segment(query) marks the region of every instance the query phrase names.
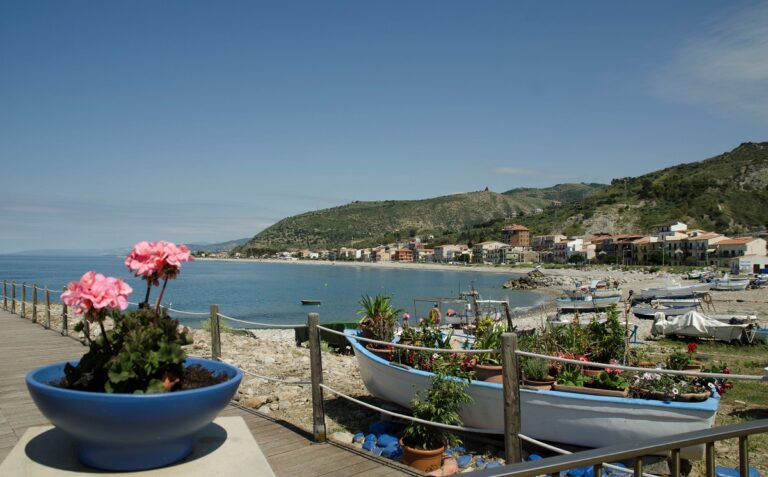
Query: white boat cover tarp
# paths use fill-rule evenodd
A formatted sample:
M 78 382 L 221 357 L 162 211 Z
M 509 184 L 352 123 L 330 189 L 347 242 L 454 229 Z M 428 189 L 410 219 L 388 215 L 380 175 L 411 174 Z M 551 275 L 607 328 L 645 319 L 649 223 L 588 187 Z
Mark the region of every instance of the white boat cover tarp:
M 652 328 L 652 333 L 654 336 L 665 335 L 675 335 L 714 339 L 727 342 L 740 339 L 744 333 L 745 329 L 748 325 L 734 325 L 725 323 L 708 317 L 696 311 L 692 311 L 680 316 L 667 318 L 663 316 L 657 316 Z

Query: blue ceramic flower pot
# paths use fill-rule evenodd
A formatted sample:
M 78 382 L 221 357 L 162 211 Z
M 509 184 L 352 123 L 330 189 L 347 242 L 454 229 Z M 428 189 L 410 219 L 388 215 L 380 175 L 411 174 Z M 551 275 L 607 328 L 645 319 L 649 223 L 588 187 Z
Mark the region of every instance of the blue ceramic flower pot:
M 70 390 L 53 386 L 48 383 L 62 379 L 65 362 L 44 366 L 28 373 L 26 380 L 30 394 L 41 412 L 57 427 L 72 437 L 77 443 L 79 460 L 86 465 L 101 469 L 121 471 L 149 469 L 164 466 L 179 461 L 191 453 L 194 434 L 211 422 L 230 401 L 239 386 L 242 376 L 241 370 L 225 363 L 198 358 L 187 358 L 186 365 L 198 364 L 216 373 L 224 372 L 230 377 L 228 381 L 208 387 L 169 393 L 140 395 L 132 394 L 113 394 Z

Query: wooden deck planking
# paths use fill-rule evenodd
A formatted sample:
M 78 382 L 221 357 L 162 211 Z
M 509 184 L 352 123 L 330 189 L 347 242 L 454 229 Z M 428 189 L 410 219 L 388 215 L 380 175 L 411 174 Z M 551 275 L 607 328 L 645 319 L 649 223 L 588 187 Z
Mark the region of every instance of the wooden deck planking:
M 54 362 L 80 358 L 85 350 L 81 343 L 54 330 L 48 330 L 16 315 L 0 310 L 0 460 L 4 459 L 28 427 L 50 424 L 37 409 L 27 391 L 24 379 L 27 372 L 37 367 Z M 223 411 L 222 416 L 242 416 L 277 476 L 363 476 L 384 477 L 422 474 L 399 464 L 338 444 L 317 444 L 312 442 L 310 433 L 287 422 L 278 420 L 251 410 L 232 405 Z

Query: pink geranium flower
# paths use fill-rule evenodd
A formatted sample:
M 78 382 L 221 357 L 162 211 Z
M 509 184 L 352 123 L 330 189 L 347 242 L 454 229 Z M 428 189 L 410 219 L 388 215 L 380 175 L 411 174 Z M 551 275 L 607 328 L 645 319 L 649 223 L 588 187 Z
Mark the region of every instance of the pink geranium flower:
M 173 279 L 178 275 L 182 262 L 194 260 L 189 250 L 184 244 L 178 245 L 167 241 L 149 242 L 143 241 L 136 244 L 126 258 L 125 265 L 134 273 L 136 277 L 140 277 L 157 285 L 159 279 Z
M 67 289 L 61 296 L 62 302 L 73 308 L 76 314 L 84 314 L 89 317 L 94 318 L 103 317 L 105 311 L 109 309 L 116 309 L 125 310 L 128 305 L 128 295 L 132 292 L 132 288 L 121 279 L 107 276 L 90 271 L 84 274 L 78 282 L 71 282 L 67 285 Z

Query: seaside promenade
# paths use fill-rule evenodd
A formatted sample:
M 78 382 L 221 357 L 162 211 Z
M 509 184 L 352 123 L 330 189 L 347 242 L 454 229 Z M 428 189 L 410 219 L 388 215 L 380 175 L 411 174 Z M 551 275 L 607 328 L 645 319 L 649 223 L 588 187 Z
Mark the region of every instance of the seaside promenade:
M 48 330 L 16 315 L 0 310 L 0 462 L 4 459 L 28 428 L 50 424 L 38 410 L 28 393 L 25 382 L 26 373 L 35 368 L 53 362 L 79 358 L 86 350 L 80 343 L 53 330 Z M 312 442 L 311 434 L 284 421 L 276 420 L 254 411 L 232 404 L 222 412 L 222 416 L 238 416 L 244 419 L 274 472 L 278 476 L 358 476 L 389 477 L 422 474 L 411 472 L 408 468 L 345 445 L 334 443 L 317 444 Z M 248 475 L 247 469 L 242 469 L 241 475 Z

